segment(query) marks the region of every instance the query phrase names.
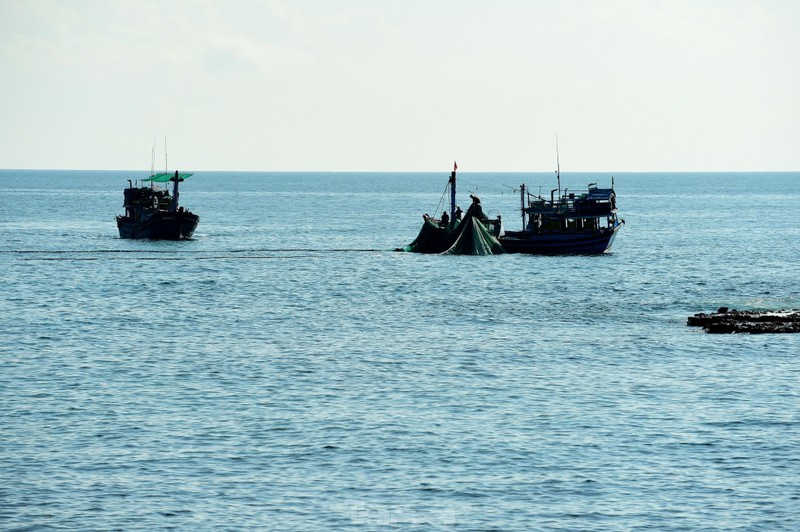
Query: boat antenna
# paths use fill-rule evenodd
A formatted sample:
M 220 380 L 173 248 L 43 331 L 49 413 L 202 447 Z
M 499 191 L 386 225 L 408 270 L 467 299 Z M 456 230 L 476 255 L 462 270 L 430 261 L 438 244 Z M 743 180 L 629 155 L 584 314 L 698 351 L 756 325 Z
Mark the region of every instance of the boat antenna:
M 155 154 L 156 144 L 156 140 L 154 137 L 154 141 L 153 146 L 151 150 L 151 172 L 150 177 L 152 177 L 155 173 Z
M 560 159 L 559 155 L 558 138 L 558 134 L 556 134 L 556 139 L 557 161 L 557 180 L 558 184 L 559 198 L 561 197 L 561 193 L 560 172 Z

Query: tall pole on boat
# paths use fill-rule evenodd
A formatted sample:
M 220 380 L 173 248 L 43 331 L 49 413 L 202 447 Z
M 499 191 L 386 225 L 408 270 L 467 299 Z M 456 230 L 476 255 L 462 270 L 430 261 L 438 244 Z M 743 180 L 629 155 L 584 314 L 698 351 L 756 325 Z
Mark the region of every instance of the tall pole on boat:
M 450 201 L 450 217 L 451 223 L 455 223 L 456 201 L 456 178 L 457 164 L 454 160 L 454 168 L 451 174 L 450 181 L 450 190 L 451 194 Z
M 173 189 L 172 200 L 171 200 L 169 209 L 172 213 L 177 210 L 179 198 L 179 183 L 182 179 L 179 175 L 178 171 L 176 169 L 174 176 L 170 179 L 174 182 Z
M 558 190 L 558 194 L 559 200 L 561 197 L 561 193 L 560 172 L 560 161 L 558 143 L 558 135 L 556 135 L 556 139 L 557 159 L 557 174 Z
M 526 187 L 524 183 L 520 186 L 521 200 L 521 205 L 522 227 L 522 232 L 524 236 L 526 229 L 526 222 L 525 203 Z

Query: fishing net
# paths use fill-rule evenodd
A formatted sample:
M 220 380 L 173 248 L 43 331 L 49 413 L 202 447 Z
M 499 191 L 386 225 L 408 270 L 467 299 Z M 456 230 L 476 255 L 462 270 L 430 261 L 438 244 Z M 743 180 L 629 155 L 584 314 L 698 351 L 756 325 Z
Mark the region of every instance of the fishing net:
M 431 220 L 426 220 L 420 230 L 418 235 L 414 241 L 402 249 L 402 251 L 419 253 L 436 254 L 446 251 L 453 243 L 456 237 L 453 231 L 441 227 Z
M 492 236 L 480 220 L 484 218 L 480 205 L 475 204 L 469 208 L 464 219 L 453 228 L 442 228 L 432 221 L 426 219 L 416 239 L 402 250 L 409 252 L 460 255 L 491 255 L 505 252 L 498 240 Z
M 443 254 L 454 255 L 491 255 L 505 253 L 498 240 L 490 234 L 484 225 L 475 217 L 469 215 L 464 221 L 459 228 L 458 235 L 454 244 Z

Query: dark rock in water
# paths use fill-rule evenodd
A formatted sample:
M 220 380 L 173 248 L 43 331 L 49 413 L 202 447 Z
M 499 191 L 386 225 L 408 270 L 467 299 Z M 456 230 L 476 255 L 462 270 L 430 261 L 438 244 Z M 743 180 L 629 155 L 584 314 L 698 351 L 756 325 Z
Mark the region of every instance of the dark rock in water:
M 722 307 L 715 313 L 699 313 L 688 318 L 687 325 L 702 327 L 707 333 L 734 333 L 738 332 L 754 334 L 769 333 L 800 333 L 800 309 L 771 311 L 748 311 L 730 310 L 726 307 Z

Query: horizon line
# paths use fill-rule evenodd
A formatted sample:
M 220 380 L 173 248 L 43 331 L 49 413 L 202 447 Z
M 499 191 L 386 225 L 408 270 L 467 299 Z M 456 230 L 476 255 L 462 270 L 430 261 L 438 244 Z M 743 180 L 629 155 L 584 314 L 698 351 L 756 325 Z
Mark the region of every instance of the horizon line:
M 242 173 L 327 173 L 331 174 L 336 173 L 372 174 L 377 173 L 437 173 L 444 172 L 449 174 L 450 170 L 313 170 L 288 170 L 284 169 L 270 170 L 238 169 L 185 169 L 180 172 L 219 172 Z M 709 174 L 722 173 L 800 173 L 800 169 L 792 170 L 766 170 L 762 169 L 730 170 L 690 170 L 568 170 L 560 173 L 565 174 L 585 173 L 600 174 L 634 174 L 647 173 L 656 174 L 705 173 Z M 81 172 L 142 172 L 149 173 L 150 169 L 132 169 L 110 168 L 106 169 L 72 168 L 0 168 L 0 171 L 58 171 Z M 488 174 L 492 173 L 513 174 L 535 174 L 556 173 L 556 170 L 461 170 L 457 173 L 468 174 Z

